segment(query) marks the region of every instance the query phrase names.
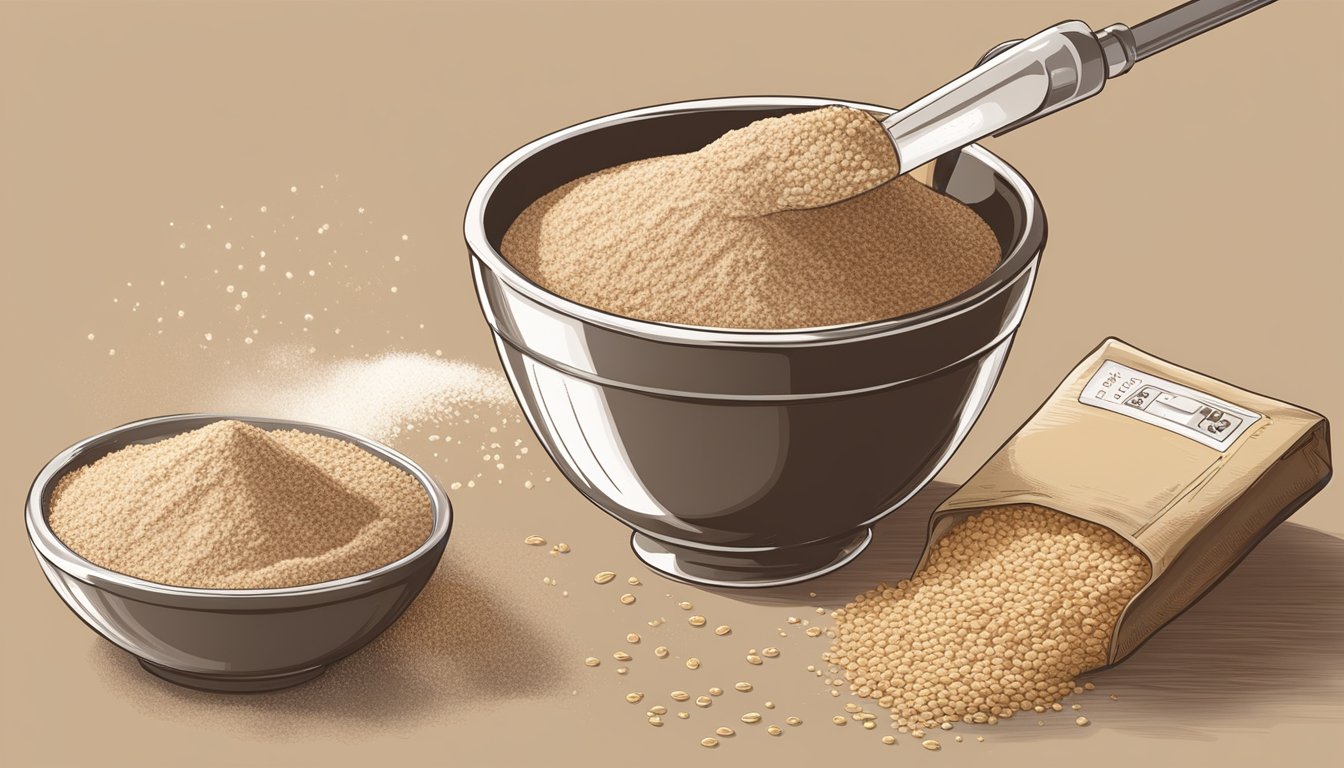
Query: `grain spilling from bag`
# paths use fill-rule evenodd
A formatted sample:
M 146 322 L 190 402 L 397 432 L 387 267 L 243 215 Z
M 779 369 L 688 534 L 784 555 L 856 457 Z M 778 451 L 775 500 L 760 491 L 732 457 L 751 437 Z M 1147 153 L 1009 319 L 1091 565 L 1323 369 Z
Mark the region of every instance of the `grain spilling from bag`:
M 984 723 L 1052 704 L 1073 691 L 1078 674 L 1106 664 L 1108 646 L 1117 615 L 1151 576 L 1148 560 L 1120 536 L 1107 529 L 1038 506 L 1014 505 L 985 510 L 960 523 L 938 542 L 923 570 L 893 586 L 879 585 L 836 612 L 837 639 L 825 658 L 842 670 L 852 692 L 888 707 L 895 722 L 912 728 L 958 721 Z

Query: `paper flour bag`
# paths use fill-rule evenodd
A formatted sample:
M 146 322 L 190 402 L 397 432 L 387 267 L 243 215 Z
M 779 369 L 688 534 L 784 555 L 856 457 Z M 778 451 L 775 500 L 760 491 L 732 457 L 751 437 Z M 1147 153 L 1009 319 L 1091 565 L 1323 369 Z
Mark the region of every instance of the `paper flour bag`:
M 1108 339 L 1073 371 L 1043 405 L 968 482 L 937 509 L 931 519 L 922 569 L 935 543 L 955 525 L 978 510 L 1010 504 L 1034 504 L 1107 527 L 1127 539 L 1151 561 L 1152 577 L 1122 611 L 1112 634 L 1107 663 L 1122 661 L 1158 629 L 1196 602 L 1272 530 L 1325 485 L 1331 474 L 1328 422 L 1317 413 L 1247 391 L 1158 359 L 1115 339 Z

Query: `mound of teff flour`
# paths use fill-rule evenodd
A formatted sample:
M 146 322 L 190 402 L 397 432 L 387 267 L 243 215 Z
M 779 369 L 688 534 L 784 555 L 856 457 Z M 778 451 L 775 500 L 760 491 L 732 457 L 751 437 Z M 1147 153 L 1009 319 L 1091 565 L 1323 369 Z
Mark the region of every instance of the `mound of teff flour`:
M 49 522 L 53 531 L 69 548 L 97 565 L 138 578 L 176 586 L 227 589 L 279 588 L 329 581 L 373 570 L 411 553 L 428 538 L 433 524 L 429 498 L 416 478 L 349 442 L 300 431 L 267 431 L 236 421 L 221 421 L 162 441 L 123 448 L 63 477 L 53 494 Z
M 987 224 L 965 205 L 898 173 L 896 154 L 880 124 L 866 113 L 841 106 L 759 121 L 729 133 L 697 152 L 638 161 L 585 176 L 545 195 L 522 213 L 503 238 L 502 254 L 525 275 L 549 291 L 594 308 L 642 320 L 725 328 L 782 329 L 859 323 L 897 317 L 948 301 L 982 282 L 1001 261 L 1001 248 Z

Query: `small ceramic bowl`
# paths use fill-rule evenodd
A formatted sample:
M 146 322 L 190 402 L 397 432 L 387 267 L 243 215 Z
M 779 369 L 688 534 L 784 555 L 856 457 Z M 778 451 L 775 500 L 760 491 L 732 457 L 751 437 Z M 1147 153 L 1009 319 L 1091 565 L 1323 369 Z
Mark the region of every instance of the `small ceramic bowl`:
M 46 577 L 71 610 L 99 634 L 136 657 L 147 671 L 178 684 L 211 691 L 252 692 L 288 687 L 319 676 L 328 665 L 360 649 L 392 624 L 419 593 L 441 559 L 451 526 L 451 506 L 445 494 L 423 469 L 393 450 L 360 437 L 326 427 L 289 421 L 208 414 L 189 414 L 158 417 L 126 424 L 82 441 L 60 453 L 41 470 L 29 493 L 25 512 L 28 534 Z M 255 589 L 205 589 L 164 585 L 121 574 L 93 564 L 66 546 L 48 526 L 51 494 L 63 475 L 129 445 L 155 442 L 225 419 L 235 419 L 266 430 L 295 429 L 347 441 L 409 473 L 422 485 L 431 502 L 433 525 L 428 539 L 407 556 L 372 571 L 332 581 L 287 588 Z

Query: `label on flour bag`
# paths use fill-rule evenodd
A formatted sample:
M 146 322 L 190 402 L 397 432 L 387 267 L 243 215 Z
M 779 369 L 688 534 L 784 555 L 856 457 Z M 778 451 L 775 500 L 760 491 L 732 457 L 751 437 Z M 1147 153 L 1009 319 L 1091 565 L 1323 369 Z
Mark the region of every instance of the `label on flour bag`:
M 1106 359 L 1080 392 L 1079 402 L 1129 417 L 1189 438 L 1223 453 L 1251 426 L 1261 419 L 1262 415 L 1236 406 L 1202 392 Z

